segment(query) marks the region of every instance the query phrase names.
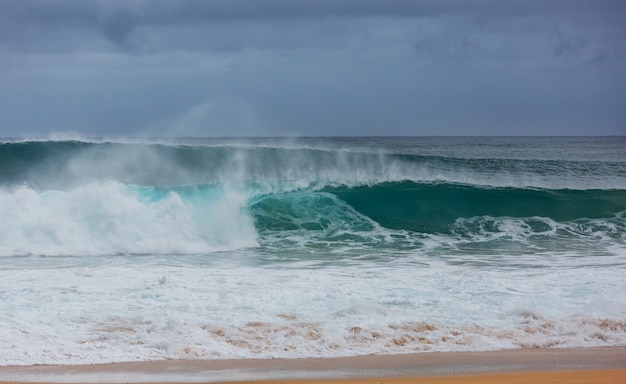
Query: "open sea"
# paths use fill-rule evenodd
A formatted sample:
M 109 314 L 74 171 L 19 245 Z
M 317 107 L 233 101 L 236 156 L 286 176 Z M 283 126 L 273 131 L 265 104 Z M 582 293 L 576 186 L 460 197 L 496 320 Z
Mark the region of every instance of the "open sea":
M 0 365 L 75 364 L 173 359 L 294 358 L 408 353 L 427 351 L 473 351 L 517 348 L 626 346 L 626 137 L 538 137 L 516 138 L 480 137 L 370 137 L 366 138 L 160 139 L 0 140 Z

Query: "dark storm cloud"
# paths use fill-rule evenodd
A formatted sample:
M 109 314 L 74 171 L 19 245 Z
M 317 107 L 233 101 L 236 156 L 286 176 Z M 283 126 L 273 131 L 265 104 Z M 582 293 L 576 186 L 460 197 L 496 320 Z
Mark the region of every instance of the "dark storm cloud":
M 422 1 L 406 0 L 341 0 L 292 1 L 276 0 L 253 1 L 247 0 L 185 0 L 173 1 L 165 0 L 95 1 L 73 0 L 35 0 L 31 1 L 7 1 L 0 4 L 0 10 L 5 18 L 20 24 L 44 26 L 90 27 L 97 28 L 113 43 L 123 44 L 131 32 L 137 27 L 197 23 L 254 20 L 259 21 L 327 18 L 332 17 L 347 18 L 381 16 L 404 17 L 428 17 L 446 15 L 468 15 L 482 19 L 520 17 L 536 14 L 571 12 L 588 13 L 604 22 L 611 21 L 622 23 L 625 6 L 622 1 L 600 0 L 593 1 L 567 0 L 539 1 L 535 0 L 519 1 L 501 1 L 485 0 L 463 1 L 439 0 Z
M 626 104 L 622 96 L 626 81 L 626 4 L 622 1 L 557 0 L 553 1 L 474 1 L 326 0 L 304 1 L 253 0 L 177 1 L 153 0 L 118 1 L 102 0 L 0 0 L 0 136 L 72 131 L 92 135 L 194 135 L 513 134 L 616 134 L 625 132 Z

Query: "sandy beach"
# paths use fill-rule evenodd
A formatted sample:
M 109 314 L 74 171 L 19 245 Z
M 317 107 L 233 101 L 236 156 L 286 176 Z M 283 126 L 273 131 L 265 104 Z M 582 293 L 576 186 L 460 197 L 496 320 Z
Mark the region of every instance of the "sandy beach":
M 458 375 L 431 377 L 397 377 L 346 379 L 335 379 L 281 380 L 253 381 L 258 384 L 279 384 L 286 383 L 309 384 L 392 384 L 425 383 L 441 384 L 462 383 L 470 384 L 475 383 L 493 384 L 504 383 L 514 384 L 529 383 L 570 384 L 578 383 L 593 384 L 601 384 L 624 383 L 626 379 L 626 370 L 591 370 L 589 371 L 533 372 L 468 375 Z M 2 384 L 13 384 L 17 382 L 0 382 Z
M 462 383 L 471 384 L 475 383 L 487 384 L 506 383 L 511 384 L 534 383 L 550 383 L 554 384 L 585 383 L 589 384 L 598 383 L 624 383 L 626 380 L 626 370 L 608 370 L 598 371 L 592 370 L 590 371 L 533 372 L 522 372 L 493 374 L 461 375 L 430 377 L 372 378 L 360 379 L 332 380 L 305 380 L 297 381 L 298 384 L 318 384 L 322 383 L 329 384 L 407 384 L 411 383 L 424 384 L 428 383 L 437 384 L 445 384 Z M 288 380 L 280 380 L 276 381 L 270 381 L 256 382 L 259 384 L 275 384 L 290 383 L 295 382 Z
M 342 358 L 316 359 L 205 360 L 163 361 L 63 366 L 41 365 L 0 367 L 0 383 L 52 382 L 57 383 L 180 383 L 253 381 L 263 383 L 362 383 L 546 383 L 626 383 L 626 347 L 603 348 L 561 349 L 526 349 L 484 352 L 440 353 L 427 353 L 383 356 L 362 356 Z

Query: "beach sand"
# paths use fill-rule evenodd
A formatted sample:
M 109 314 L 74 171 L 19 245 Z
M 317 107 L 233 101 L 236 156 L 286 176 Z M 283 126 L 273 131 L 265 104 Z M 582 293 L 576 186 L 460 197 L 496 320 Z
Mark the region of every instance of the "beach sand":
M 422 353 L 399 355 L 381 355 L 320 359 L 200 360 L 175 360 L 144 362 L 62 366 L 45 365 L 0 367 L 0 383 L 52 382 L 72 383 L 181 383 L 251 381 L 262 383 L 356 383 L 530 383 L 626 383 L 626 347 L 559 349 L 528 349 L 482 352 L 438 353 Z

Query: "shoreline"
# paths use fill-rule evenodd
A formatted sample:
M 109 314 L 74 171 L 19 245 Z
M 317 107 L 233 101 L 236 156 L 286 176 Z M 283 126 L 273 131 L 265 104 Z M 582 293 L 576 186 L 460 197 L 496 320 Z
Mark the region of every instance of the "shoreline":
M 557 377 L 580 378 L 586 372 L 589 377 L 603 377 L 606 383 L 608 373 L 619 380 L 626 383 L 626 346 L 614 347 L 547 349 L 520 349 L 477 352 L 427 352 L 397 355 L 375 355 L 328 358 L 282 359 L 182 360 L 173 360 L 79 365 L 50 365 L 0 366 L 0 383 L 14 382 L 18 383 L 43 382 L 66 383 L 108 383 L 229 382 L 246 381 L 275 382 L 296 380 L 302 383 L 325 382 L 367 382 L 375 378 L 384 378 L 393 382 L 411 382 L 418 379 L 453 378 L 464 382 L 463 378 L 487 380 L 487 375 L 498 382 L 510 381 L 513 376 L 543 375 L 548 372 L 559 382 Z

